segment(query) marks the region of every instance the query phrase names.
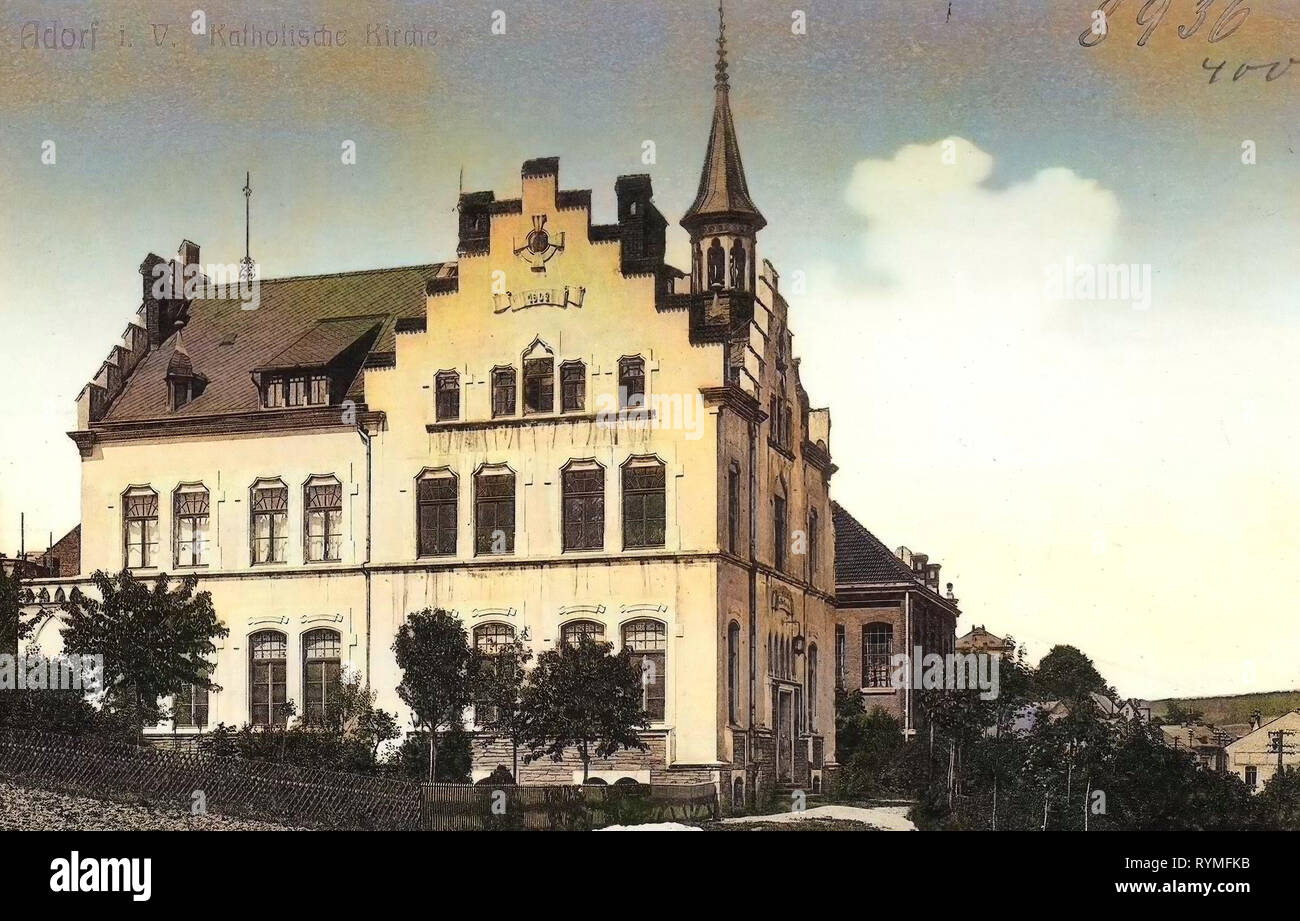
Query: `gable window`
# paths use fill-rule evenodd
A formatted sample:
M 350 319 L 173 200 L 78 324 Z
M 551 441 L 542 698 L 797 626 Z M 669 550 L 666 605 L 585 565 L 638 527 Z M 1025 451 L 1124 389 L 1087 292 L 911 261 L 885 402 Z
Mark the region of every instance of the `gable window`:
M 729 721 L 733 724 L 739 724 L 739 691 L 740 669 L 740 625 L 733 621 L 728 627 L 727 660 L 728 704 Z
M 491 380 L 492 417 L 497 417 L 514 415 L 516 411 L 516 371 L 512 366 L 493 369 Z
M 268 374 L 263 377 L 262 392 L 262 404 L 264 408 L 278 408 L 328 405 L 330 401 L 330 379 L 323 371 L 298 374 Z
M 515 475 L 508 470 L 481 471 L 475 478 L 475 554 L 513 553 L 515 541 Z
M 885 623 L 872 623 L 862 627 L 862 687 L 881 688 L 890 686 L 890 659 L 892 651 L 892 626 Z
M 585 407 L 585 395 L 586 375 L 585 364 L 580 361 L 569 361 L 563 363 L 560 368 L 561 384 L 561 412 L 568 412 L 582 411 Z
M 630 657 L 642 679 L 642 691 L 643 705 L 652 721 L 661 721 L 665 718 L 666 660 L 666 627 L 662 622 L 648 619 L 634 620 L 622 627 L 623 648 L 630 650 Z
M 623 515 L 623 533 L 625 549 L 661 547 L 665 545 L 666 525 L 665 466 L 656 460 L 638 460 L 627 463 L 622 469 Z
M 740 521 L 740 473 L 738 465 L 732 462 L 728 470 L 728 551 L 734 554 L 738 552 Z
M 457 492 L 458 480 L 448 471 L 424 473 L 417 482 L 417 510 L 418 556 L 436 556 L 455 555 L 457 547 Z
M 124 538 L 125 564 L 127 568 L 149 568 L 157 565 L 159 504 L 157 494 L 150 488 L 132 489 L 123 497 L 124 517 Z
M 644 360 L 638 356 L 621 358 L 619 362 L 619 409 L 633 409 L 642 408 L 645 404 L 645 383 Z
M 249 651 L 250 659 L 250 720 L 254 726 L 283 726 L 287 720 L 286 706 L 287 698 L 286 673 L 287 640 L 284 633 L 267 630 L 250 635 Z
M 604 642 L 605 630 L 604 625 L 598 622 L 586 620 L 578 620 L 564 624 L 561 629 L 561 642 L 566 645 L 573 646 L 578 646 L 584 637 L 596 642 Z
M 563 550 L 598 550 L 603 548 L 605 473 L 604 469 L 595 463 L 569 464 L 562 472 L 562 504 Z
M 787 566 L 787 558 L 789 538 L 786 499 L 778 494 L 774 499 L 774 545 L 775 565 L 778 570 L 784 571 Z
M 252 562 L 256 564 L 285 562 L 287 557 L 288 531 L 288 489 L 281 480 L 257 481 L 253 488 L 250 502 Z
M 310 562 L 339 561 L 341 556 L 342 485 L 334 477 L 313 477 L 304 488 L 304 496 L 306 559 Z
M 182 486 L 174 494 L 175 566 L 180 567 L 201 566 L 207 564 L 207 556 L 209 521 L 209 493 L 203 486 Z
M 527 359 L 523 362 L 524 371 L 524 414 L 552 412 L 554 407 L 554 362 L 551 357 Z
M 192 727 L 201 728 L 206 726 L 208 722 L 209 700 L 208 687 L 196 684 L 186 684 L 173 698 L 172 706 L 173 722 L 176 727 Z
M 483 659 L 481 669 L 491 675 L 505 664 L 497 657 L 515 640 L 515 630 L 511 625 L 499 623 L 489 623 L 476 626 L 473 631 L 474 648 Z M 476 724 L 481 726 L 489 724 L 495 719 L 495 711 L 488 697 L 481 690 L 476 696 L 474 702 L 474 716 Z
M 303 674 L 304 720 L 308 725 L 323 726 L 330 709 L 335 703 L 339 687 L 340 671 L 340 635 L 337 631 L 328 629 L 315 629 L 303 635 Z
M 436 374 L 436 421 L 453 421 L 459 419 L 460 413 L 460 385 L 458 372 L 453 371 L 444 371 Z

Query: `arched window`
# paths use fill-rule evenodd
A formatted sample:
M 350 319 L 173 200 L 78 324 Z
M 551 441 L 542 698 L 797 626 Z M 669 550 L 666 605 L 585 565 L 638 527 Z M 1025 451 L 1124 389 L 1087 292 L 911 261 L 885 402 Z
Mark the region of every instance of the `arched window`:
M 209 492 L 203 485 L 180 486 L 173 494 L 175 566 L 180 567 L 202 566 L 207 563 L 209 519 Z
M 786 497 L 778 491 L 773 500 L 773 532 L 775 565 L 778 570 L 785 571 L 788 563 L 789 537 L 788 526 L 787 503 Z
M 818 700 L 818 650 L 816 644 L 810 644 L 808 648 L 806 684 L 806 697 L 810 731 L 816 732 L 816 724 Z
M 515 544 L 515 504 L 516 498 L 515 475 L 507 467 L 484 468 L 475 477 L 475 555 L 487 555 L 513 552 Z
M 598 622 L 586 620 L 575 620 L 561 626 L 561 642 L 566 645 L 575 646 L 579 644 L 584 637 L 596 642 L 604 642 L 605 634 L 605 626 Z
M 52 599 L 57 603 L 61 603 L 66 601 L 66 596 L 63 587 L 57 587 Z
M 514 415 L 516 411 L 516 392 L 517 386 L 516 371 L 514 367 L 499 367 L 492 370 L 492 414 L 493 418 Z
M 496 676 L 497 671 L 508 664 L 499 658 L 499 654 L 515 640 L 515 628 L 508 624 L 494 623 L 476 625 L 473 630 L 474 647 L 479 654 L 484 657 L 481 667 L 484 677 L 491 679 Z M 480 684 L 474 702 L 475 722 L 481 726 L 490 725 L 495 719 L 495 709 L 491 701 L 491 695 L 486 692 L 485 683 Z
M 123 497 L 125 567 L 130 568 L 147 568 L 157 566 L 159 505 L 157 493 L 148 487 L 130 489 Z
M 735 776 L 732 785 L 732 804 L 733 808 L 744 808 L 744 779 L 740 776 Z
M 308 725 L 320 726 L 325 724 L 327 715 L 338 692 L 340 675 L 340 633 L 330 629 L 315 629 L 303 635 L 303 713 L 305 721 Z
M 305 545 L 307 562 L 336 561 L 341 560 L 342 485 L 337 479 L 331 476 L 310 478 L 304 489 Z
M 288 488 L 280 479 L 257 481 L 252 487 L 250 501 L 251 560 L 253 564 L 285 562 L 287 557 L 288 529 Z
M 622 469 L 623 538 L 625 550 L 665 546 L 666 526 L 665 467 L 658 460 L 651 458 L 630 460 Z
M 862 687 L 890 687 L 890 657 L 892 653 L 893 627 L 886 623 L 872 623 L 862 627 Z
M 436 421 L 456 421 L 460 416 L 460 387 L 459 374 L 454 371 L 443 371 L 436 374 Z
M 726 255 L 725 250 L 718 238 L 714 238 L 708 249 L 707 260 L 708 287 L 712 289 L 717 288 L 722 288 L 724 284 Z
M 638 356 L 620 358 L 619 363 L 619 409 L 638 409 L 645 407 L 645 378 L 644 359 Z
M 605 501 L 605 469 L 598 464 L 593 462 L 571 462 L 562 470 L 562 546 L 564 551 L 579 550 L 598 550 L 603 548 Z
M 740 672 L 740 625 L 733 621 L 728 627 L 727 655 L 728 705 L 729 721 L 733 724 L 739 725 L 739 711 L 740 707 L 739 694 Z
M 580 361 L 566 361 L 560 366 L 561 386 L 561 412 L 582 411 L 585 407 L 585 397 L 586 375 L 585 364 Z
M 538 339 L 524 355 L 523 362 L 524 386 L 524 414 L 553 412 L 554 406 L 554 360 L 549 349 Z
M 660 620 L 640 619 L 625 624 L 622 629 L 623 647 L 631 651 L 631 659 L 642 677 L 643 703 L 652 720 L 661 721 L 665 718 L 666 674 L 666 626 Z
M 286 670 L 287 640 L 284 633 L 268 630 L 252 634 L 249 639 L 250 673 L 250 720 L 254 726 L 284 725 L 287 719 L 285 704 L 287 700 Z
M 738 238 L 733 241 L 730 253 L 731 261 L 730 281 L 732 289 L 741 290 L 746 289 L 746 266 L 747 254 L 742 240 Z
M 417 482 L 417 555 L 422 556 L 442 556 L 455 555 L 457 547 L 458 505 L 458 480 L 454 474 L 445 470 L 423 472 Z

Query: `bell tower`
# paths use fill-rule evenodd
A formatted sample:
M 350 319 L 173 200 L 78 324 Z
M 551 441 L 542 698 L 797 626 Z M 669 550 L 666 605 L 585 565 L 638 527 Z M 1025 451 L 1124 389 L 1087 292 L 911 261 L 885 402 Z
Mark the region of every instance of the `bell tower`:
M 696 198 L 680 222 L 690 235 L 692 250 L 691 289 L 693 294 L 737 292 L 753 294 L 756 280 L 756 235 L 767 223 L 750 198 L 729 103 L 729 83 L 723 6 L 720 1 L 718 51 L 715 69 L 715 105 L 708 145 Z

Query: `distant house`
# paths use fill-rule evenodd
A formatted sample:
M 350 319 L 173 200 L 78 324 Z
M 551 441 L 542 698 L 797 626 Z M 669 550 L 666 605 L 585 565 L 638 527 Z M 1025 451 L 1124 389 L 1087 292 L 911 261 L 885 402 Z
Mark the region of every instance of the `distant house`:
M 1226 771 L 1228 759 L 1226 746 L 1240 735 L 1227 728 L 1199 723 L 1165 725 L 1160 727 L 1165 742 L 1172 748 L 1189 751 L 1201 766 L 1207 769 L 1219 771 Z
M 1276 772 L 1279 766 L 1300 767 L 1300 708 L 1261 724 L 1258 718 L 1252 720 L 1251 732 L 1226 745 L 1227 769 L 1239 776 L 1253 792 L 1259 791 Z
M 1093 706 L 1104 721 L 1116 724 L 1136 720 L 1147 722 L 1150 718 L 1150 702 L 1133 699 L 1112 700 L 1104 694 L 1093 691 L 1090 695 Z M 1028 732 L 1042 721 L 1054 722 L 1067 716 L 1070 711 L 1068 703 L 1062 700 L 1052 699 L 1029 703 L 1015 712 L 1011 720 L 1010 729 L 1017 732 Z M 992 734 L 995 729 L 991 728 L 987 733 Z
M 991 633 L 982 625 L 974 625 L 968 632 L 956 640 L 956 651 L 963 654 L 986 652 L 999 655 L 1014 656 L 1015 650 L 1015 642 L 1009 638 L 1004 638 Z

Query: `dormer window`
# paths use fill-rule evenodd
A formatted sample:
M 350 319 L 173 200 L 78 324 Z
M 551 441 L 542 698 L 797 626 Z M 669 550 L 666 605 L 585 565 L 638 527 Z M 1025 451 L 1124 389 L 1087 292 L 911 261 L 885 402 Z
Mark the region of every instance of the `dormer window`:
M 272 409 L 289 407 L 324 406 L 330 404 L 330 379 L 324 372 L 311 372 L 309 373 L 271 374 L 264 376 L 262 386 L 262 407 Z

